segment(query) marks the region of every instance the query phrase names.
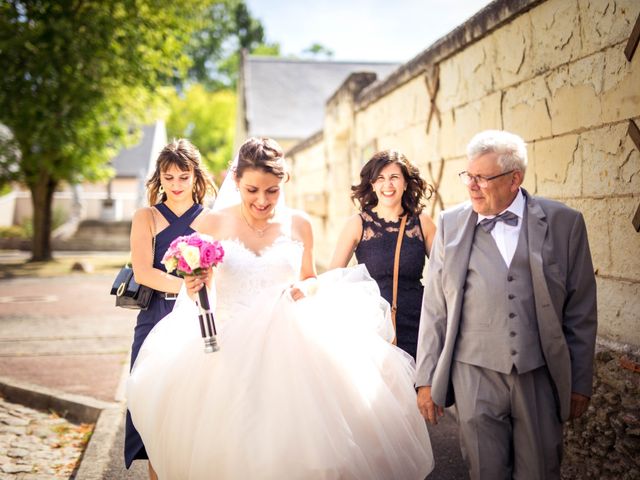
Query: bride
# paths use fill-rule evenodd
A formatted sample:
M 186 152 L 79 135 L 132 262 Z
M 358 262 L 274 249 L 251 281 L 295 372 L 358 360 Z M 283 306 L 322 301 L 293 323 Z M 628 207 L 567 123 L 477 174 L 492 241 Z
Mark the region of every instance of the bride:
M 362 266 L 330 271 L 316 278 L 311 225 L 304 213 L 286 208 L 281 198 L 286 174 L 282 148 L 272 139 L 251 138 L 241 146 L 235 167 L 229 173 L 213 211 L 202 220 L 200 230 L 221 242 L 225 251 L 224 261 L 216 268 L 210 297 L 217 299 L 215 313 L 220 351 L 205 355 L 197 319 L 196 292 L 211 282 L 211 274 L 186 279 L 188 294 L 183 289 L 173 311 L 154 328 L 143 344 L 128 382 L 128 406 L 159 479 L 403 479 L 424 479 L 433 467 L 433 457 L 425 423 L 416 407 L 412 359 L 387 341 L 392 338 L 387 302 L 382 301 L 377 286 Z

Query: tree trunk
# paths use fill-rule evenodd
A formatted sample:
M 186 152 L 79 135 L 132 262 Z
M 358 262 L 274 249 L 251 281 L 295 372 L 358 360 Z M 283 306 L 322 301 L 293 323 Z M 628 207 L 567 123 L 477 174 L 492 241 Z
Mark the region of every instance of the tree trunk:
M 31 261 L 47 261 L 52 260 L 51 240 L 52 218 L 52 208 L 53 196 L 57 183 L 53 178 L 44 171 L 41 176 L 34 183 L 29 186 L 31 192 L 33 209 L 33 225 L 32 256 Z

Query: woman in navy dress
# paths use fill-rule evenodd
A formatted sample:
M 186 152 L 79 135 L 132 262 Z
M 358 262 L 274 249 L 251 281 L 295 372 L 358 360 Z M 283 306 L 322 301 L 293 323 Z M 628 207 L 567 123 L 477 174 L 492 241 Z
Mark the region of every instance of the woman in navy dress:
M 141 208 L 133 215 L 131 235 L 131 251 L 132 265 L 136 281 L 155 290 L 147 310 L 141 310 L 137 318 L 132 347 L 131 362 L 132 366 L 145 339 L 154 326 L 172 310 L 175 303 L 175 297 L 182 287 L 183 281 L 180 277 L 167 273 L 161 260 L 170 243 L 177 237 L 190 234 L 197 230 L 203 210 L 203 203 L 206 193 L 213 188 L 210 178 L 201 166 L 200 152 L 188 140 L 180 139 L 172 142 L 164 147 L 156 162 L 155 171 L 147 183 L 148 198 L 150 207 Z M 124 450 L 125 464 L 128 469 L 134 459 L 148 459 L 144 445 L 127 411 Z M 157 478 L 150 463 L 149 474 L 151 479 Z
M 349 218 L 339 238 L 330 268 L 346 267 L 355 252 L 358 263 L 363 263 L 379 286 L 382 297 L 392 304 L 394 260 L 401 216 L 408 215 L 402 242 L 399 266 L 396 323 L 397 345 L 415 359 L 423 291 L 421 280 L 426 258 L 435 235 L 435 224 L 427 214 L 422 212 L 424 205 L 423 201 L 431 196 L 433 189 L 420 176 L 418 169 L 400 152 L 393 150 L 386 150 L 377 153 L 365 164 L 360 173 L 360 183 L 352 187 L 351 199 L 359 203 L 360 212 Z

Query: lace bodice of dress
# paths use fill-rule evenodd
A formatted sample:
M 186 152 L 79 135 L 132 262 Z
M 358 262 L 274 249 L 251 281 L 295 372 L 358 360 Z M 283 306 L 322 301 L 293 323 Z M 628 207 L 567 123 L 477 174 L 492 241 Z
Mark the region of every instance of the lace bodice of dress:
M 257 254 L 248 248 L 238 239 L 221 240 L 225 252 L 224 260 L 218 267 L 215 275 L 216 295 L 216 318 L 224 322 L 230 320 L 252 306 L 257 294 L 268 289 L 285 288 L 292 283 L 298 280 L 301 266 L 303 247 L 301 243 L 284 235 L 279 237 L 270 245 Z

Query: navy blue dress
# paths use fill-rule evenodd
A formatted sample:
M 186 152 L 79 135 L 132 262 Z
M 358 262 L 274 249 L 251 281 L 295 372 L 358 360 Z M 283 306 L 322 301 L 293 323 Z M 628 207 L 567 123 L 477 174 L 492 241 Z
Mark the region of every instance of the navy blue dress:
M 397 345 L 415 358 L 416 352 L 423 293 L 422 274 L 425 264 L 426 251 L 424 237 L 418 215 L 408 217 L 402 242 L 399 267 L 396 324 Z M 363 227 L 362 237 L 355 250 L 357 262 L 364 264 L 379 287 L 383 298 L 392 304 L 394 259 L 400 220 L 390 223 L 379 217 L 373 210 L 367 209 L 360 214 Z
M 161 203 L 154 206 L 165 218 L 170 225 L 155 236 L 156 243 L 153 264 L 154 268 L 166 271 L 161 261 L 171 242 L 176 238 L 183 235 L 189 235 L 195 231 L 189 226 L 201 212 L 203 208 L 201 204 L 195 204 L 191 207 L 180 217 L 176 216 L 165 204 Z M 154 326 L 174 308 L 175 300 L 164 300 L 164 292 L 154 292 L 148 309 L 139 311 L 137 322 L 134 332 L 130 365 L 132 367 L 145 339 Z M 127 411 L 124 449 L 125 464 L 128 469 L 134 459 L 149 459 L 141 438 L 133 425 L 129 411 Z

